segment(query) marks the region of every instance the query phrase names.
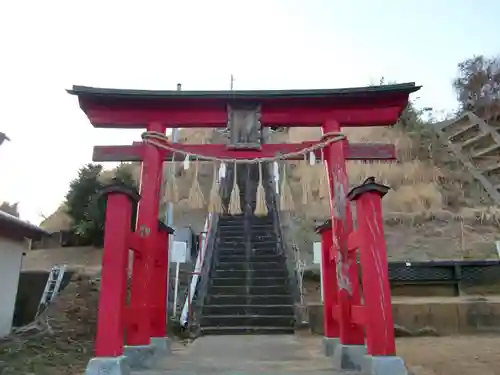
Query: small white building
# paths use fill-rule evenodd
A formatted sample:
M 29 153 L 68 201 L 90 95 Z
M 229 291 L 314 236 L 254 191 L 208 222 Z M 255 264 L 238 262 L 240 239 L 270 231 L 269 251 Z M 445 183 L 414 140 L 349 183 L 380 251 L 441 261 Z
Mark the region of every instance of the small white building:
M 42 229 L 4 212 L 0 211 L 0 338 L 9 335 L 11 331 L 19 279 L 22 263 L 23 254 L 29 249 L 30 240 L 38 240 L 49 233 Z

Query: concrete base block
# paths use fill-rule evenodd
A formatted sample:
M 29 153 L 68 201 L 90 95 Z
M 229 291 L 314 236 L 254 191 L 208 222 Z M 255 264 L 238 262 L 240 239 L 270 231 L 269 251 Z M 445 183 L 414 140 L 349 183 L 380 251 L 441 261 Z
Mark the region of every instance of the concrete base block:
M 334 353 L 335 349 L 340 342 L 338 338 L 324 337 L 323 340 L 323 349 L 324 355 L 328 357 L 332 357 Z
M 89 362 L 85 371 L 85 375 L 130 375 L 131 371 L 128 360 L 124 355 L 119 357 L 98 357 L 92 358 Z
M 335 349 L 333 356 L 333 363 L 334 369 L 339 370 L 361 370 L 364 363 L 364 359 L 366 355 L 366 347 L 363 345 L 350 345 L 338 344 Z
M 155 357 L 163 357 L 171 354 L 172 350 L 171 349 L 171 340 L 167 337 L 153 337 L 155 338 L 151 338 L 151 346 L 153 346 L 155 353 Z
M 128 360 L 129 364 L 132 369 L 148 369 L 154 366 L 155 358 L 155 347 L 151 345 L 124 346 L 124 356 L 126 356 Z
M 377 356 L 365 355 L 364 358 L 362 368 L 362 373 L 366 375 L 407 375 L 409 374 L 407 369 L 402 358 L 395 356 Z

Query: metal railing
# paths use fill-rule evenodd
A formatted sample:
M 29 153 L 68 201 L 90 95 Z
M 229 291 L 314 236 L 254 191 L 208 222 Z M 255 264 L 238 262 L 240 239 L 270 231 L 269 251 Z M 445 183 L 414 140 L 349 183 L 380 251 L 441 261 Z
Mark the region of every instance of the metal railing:
M 304 321 L 303 311 L 303 293 L 302 282 L 304 270 L 304 264 L 301 260 L 299 250 L 294 240 L 292 238 L 292 247 L 288 246 L 287 235 L 289 231 L 285 231 L 283 227 L 279 204 L 279 165 L 276 163 L 266 163 L 263 174 L 266 192 L 266 198 L 270 213 L 273 217 L 274 226 L 278 241 L 278 251 L 285 256 L 288 274 L 289 282 L 294 301 L 296 319 L 300 322 Z
M 209 213 L 205 221 L 204 227 L 199 244 L 199 248 L 190 284 L 189 284 L 185 302 L 181 311 L 180 318 L 180 324 L 185 327 L 191 322 L 193 310 L 193 305 L 196 301 L 196 308 L 202 307 L 210 274 L 213 255 L 215 249 L 217 238 L 219 213 Z M 223 163 L 221 163 L 218 174 L 219 192 L 223 201 L 226 196 L 230 194 L 232 185 L 230 184 L 231 170 Z
M 443 284 L 470 285 L 490 284 L 500 282 L 500 260 L 438 260 L 436 261 L 400 262 L 389 262 L 389 279 L 392 284 L 406 285 Z

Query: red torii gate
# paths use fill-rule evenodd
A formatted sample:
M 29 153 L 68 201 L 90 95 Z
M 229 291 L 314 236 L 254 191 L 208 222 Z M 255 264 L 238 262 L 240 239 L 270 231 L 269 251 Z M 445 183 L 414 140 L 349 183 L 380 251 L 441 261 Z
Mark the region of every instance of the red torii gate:
M 178 155 L 167 148 L 224 159 L 248 159 L 272 157 L 304 149 L 319 142 L 309 141 L 292 144 L 263 144 L 256 148 L 234 147 L 226 145 L 171 144 L 163 140 L 166 150 L 145 140 L 131 145 L 94 147 L 93 160 L 97 162 L 142 162 L 140 196 L 124 191 L 122 187 L 110 187 L 104 193 L 108 195 L 105 241 L 96 343 L 96 358 L 89 363 L 88 373 L 100 366 L 123 366 L 124 342 L 128 347 L 127 356 L 145 358 L 140 348 L 147 352 L 152 341 L 164 339 L 166 334 L 166 277 L 168 266 L 168 235 L 173 232 L 158 225 L 162 164 Z M 225 128 L 232 110 L 254 108 L 260 125 L 266 127 L 321 127 L 327 138 L 347 127 L 387 126 L 396 123 L 408 102 L 409 94 L 420 89 L 412 83 L 403 84 L 345 89 L 322 90 L 250 91 L 157 91 L 106 89 L 77 86 L 67 92 L 78 97 L 80 106 L 94 127 L 103 128 L 143 129 L 164 134 L 167 128 Z M 380 209 L 380 198 L 387 188 L 370 181 L 349 195 L 345 160 L 396 160 L 395 146 L 391 144 L 354 144 L 344 140 L 326 145 L 323 154 L 329 178 L 332 217 L 330 223 L 321 229 L 324 249 L 322 268 L 325 284 L 325 335 L 328 354 L 333 354 L 333 344 L 339 348 L 340 358 L 350 355 L 352 346 L 364 347 L 366 330 L 368 355 L 392 357 L 395 353 L 392 316 L 388 283 L 385 247 Z M 134 251 L 130 302 L 126 306 L 127 249 Z M 360 249 L 363 272 L 364 306 L 361 301 L 355 250 Z M 139 202 L 136 230 L 130 234 L 131 200 Z M 358 228 L 354 232 L 349 200 L 357 200 Z M 368 228 L 377 228 L 375 235 Z

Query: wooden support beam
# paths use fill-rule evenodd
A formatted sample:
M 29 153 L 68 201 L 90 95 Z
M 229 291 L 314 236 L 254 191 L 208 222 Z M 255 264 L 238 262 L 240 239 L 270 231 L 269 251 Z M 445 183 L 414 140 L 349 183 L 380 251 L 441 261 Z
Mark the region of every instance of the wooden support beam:
M 280 153 L 283 154 L 303 149 L 317 143 L 309 141 L 308 142 L 285 144 L 263 144 L 260 150 L 242 150 L 228 149 L 226 145 L 218 144 L 175 144 L 175 148 L 181 150 L 197 154 L 220 158 L 231 159 L 247 159 L 267 157 L 272 157 Z M 143 142 L 134 142 L 134 145 L 106 146 L 94 146 L 93 159 L 94 162 L 139 162 L 143 160 Z M 396 160 L 396 153 L 394 144 L 374 144 L 354 143 L 348 145 L 346 153 L 346 160 Z M 167 150 L 161 149 L 161 156 L 163 161 L 170 161 L 172 157 L 172 152 Z M 176 161 L 182 161 L 185 157 L 179 153 L 175 154 Z M 298 156 L 287 160 L 302 160 L 303 156 Z M 321 153 L 319 149 L 315 153 L 318 160 L 321 156 Z

